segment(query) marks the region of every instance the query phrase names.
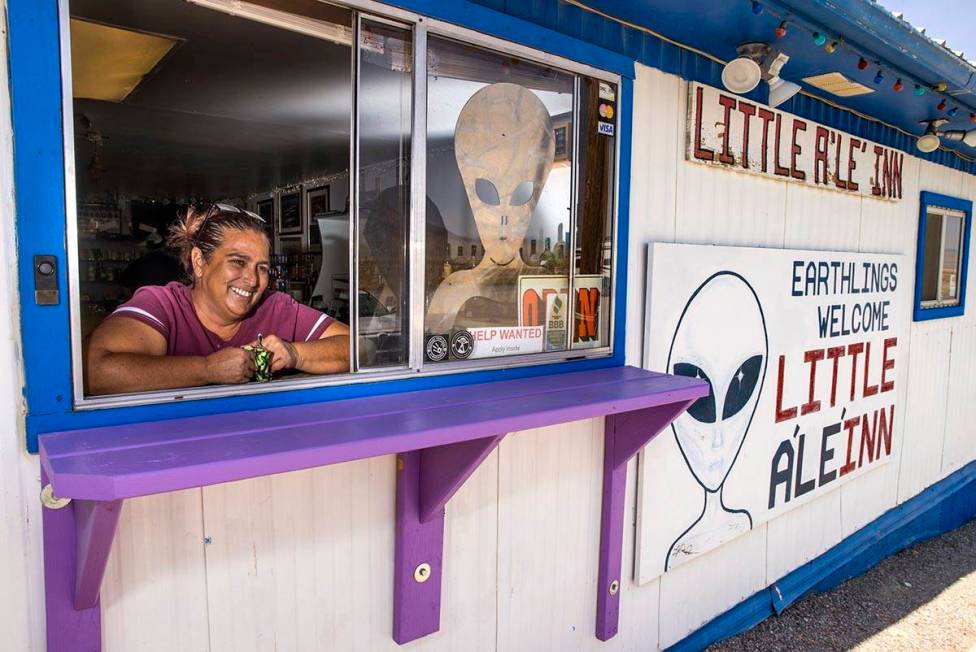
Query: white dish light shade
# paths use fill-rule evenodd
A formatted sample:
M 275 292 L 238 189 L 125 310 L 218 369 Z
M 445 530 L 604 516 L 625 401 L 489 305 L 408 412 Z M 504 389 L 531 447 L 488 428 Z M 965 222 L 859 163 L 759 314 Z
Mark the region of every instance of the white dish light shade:
M 746 57 L 739 57 L 725 64 L 721 76 L 723 84 L 731 93 L 744 94 L 750 92 L 758 86 L 762 75 L 760 67 L 753 59 Z
M 941 143 L 939 136 L 935 133 L 927 132 L 927 133 L 918 138 L 916 145 L 918 150 L 924 153 L 930 153 L 938 149 Z

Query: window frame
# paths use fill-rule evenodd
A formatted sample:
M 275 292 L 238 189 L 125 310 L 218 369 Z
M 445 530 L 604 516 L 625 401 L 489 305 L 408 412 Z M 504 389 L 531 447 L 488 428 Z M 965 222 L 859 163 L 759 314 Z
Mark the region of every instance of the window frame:
M 967 289 L 972 207 L 972 201 L 928 191 L 921 191 L 916 257 L 916 270 L 913 321 L 923 321 L 961 316 L 965 314 L 965 308 Z M 958 302 L 946 306 L 941 300 L 923 300 L 925 250 L 927 241 L 927 227 L 930 209 L 941 209 L 944 218 L 947 213 L 963 213 L 962 237 L 959 267 Z M 940 233 L 939 263 L 937 288 L 941 288 L 941 263 L 944 253 L 946 228 L 944 219 Z
M 433 33 L 618 84 L 619 96 L 613 191 L 614 205 L 612 243 L 614 263 L 611 291 L 611 320 L 608 346 L 595 349 L 533 354 L 514 358 L 489 358 L 461 363 L 429 365 L 420 374 L 412 366 L 392 371 L 366 371 L 335 377 L 312 377 L 266 386 L 191 388 L 181 391 L 75 400 L 80 378 L 80 314 L 70 306 L 80 300 L 78 263 L 70 59 L 69 50 L 61 57 L 61 47 L 69 42 L 68 0 L 8 0 L 12 113 L 14 124 L 15 187 L 20 198 L 17 213 L 20 294 L 26 385 L 28 451 L 36 451 L 36 435 L 40 432 L 289 405 L 623 365 L 624 359 L 628 205 L 619 198 L 629 196 L 629 162 L 634 61 L 630 58 L 480 6 L 462 2 L 441 8 L 410 0 L 398 0 L 393 6 L 368 0 L 347 0 L 337 3 L 375 18 L 413 25 L 415 51 L 426 53 L 426 33 Z M 57 306 L 37 306 L 33 300 L 33 256 L 44 252 L 59 258 L 58 281 L 63 295 Z M 410 258 L 418 275 L 411 282 L 411 293 L 423 293 L 423 252 L 413 240 Z M 411 165 L 425 170 L 424 147 L 415 147 Z M 414 103 L 414 140 L 427 131 L 416 127 L 425 116 Z M 418 192 L 412 192 L 412 220 L 423 223 L 423 205 L 416 211 Z M 411 345 L 409 355 L 423 357 L 422 346 Z M 412 324 L 411 338 L 423 339 L 423 331 Z M 418 99 L 417 81 L 427 77 L 415 74 L 414 93 Z M 52 338 L 41 335 L 60 332 L 66 336 Z M 27 204 L 25 197 L 41 198 Z

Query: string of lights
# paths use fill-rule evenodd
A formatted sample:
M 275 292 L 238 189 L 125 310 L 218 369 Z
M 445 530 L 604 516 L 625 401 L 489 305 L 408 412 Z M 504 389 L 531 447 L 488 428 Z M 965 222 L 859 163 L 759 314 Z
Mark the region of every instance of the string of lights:
M 814 44 L 829 54 L 834 54 L 839 51 L 857 57 L 857 68 L 862 71 L 870 67 L 872 59 L 877 70 L 872 82 L 876 85 L 882 85 L 886 78 L 884 73 L 886 69 L 896 77 L 891 89 L 900 93 L 905 87 L 905 78 L 913 85 L 913 95 L 922 98 L 928 91 L 939 95 L 940 102 L 934 107 L 940 112 L 945 112 L 950 117 L 955 117 L 959 111 L 959 106 L 955 105 L 949 108 L 949 98 L 942 96 L 948 89 L 948 84 L 941 80 L 931 84 L 911 79 L 904 71 L 899 71 L 897 67 L 875 56 L 867 57 L 855 48 L 840 34 L 831 39 L 820 26 L 807 25 L 806 21 L 790 13 L 781 11 L 759 0 L 747 0 L 750 4 L 753 15 L 760 16 L 767 13 L 780 21 L 774 32 L 776 38 L 781 39 L 787 36 L 790 28 L 796 28 L 809 33 Z M 976 125 L 976 112 L 970 112 L 969 120 Z

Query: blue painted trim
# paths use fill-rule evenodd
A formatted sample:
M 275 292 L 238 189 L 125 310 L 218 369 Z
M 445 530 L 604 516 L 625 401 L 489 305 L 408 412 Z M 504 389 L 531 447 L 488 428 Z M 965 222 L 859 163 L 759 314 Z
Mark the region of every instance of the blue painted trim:
M 18 200 L 17 218 L 22 337 L 27 378 L 24 391 L 27 402 L 27 448 L 36 453 L 39 433 L 238 411 L 487 382 L 624 365 L 626 278 L 631 136 L 633 60 L 588 44 L 467 2 L 439 3 L 423 0 L 406 0 L 397 4 L 509 39 L 622 75 L 620 110 L 619 218 L 617 240 L 614 355 L 610 357 L 526 367 L 296 390 L 289 389 L 257 395 L 169 402 L 143 406 L 72 411 L 70 347 L 65 240 L 64 154 L 61 123 L 61 89 L 57 0 L 8 0 L 11 91 L 15 149 L 15 184 Z M 52 254 L 59 258 L 60 305 L 40 308 L 33 303 L 33 254 Z
M 862 574 L 882 560 L 914 544 L 958 528 L 976 516 L 976 461 L 971 463 L 878 518 L 823 554 L 722 614 L 670 648 L 675 651 L 700 650 L 716 642 L 748 630 L 772 615 L 777 614 L 807 595 L 828 590 L 851 578 Z
M 19 294 L 26 380 L 25 393 L 32 414 L 49 414 L 69 409 L 72 401 L 66 255 L 64 231 L 65 213 L 63 145 L 61 123 L 61 88 L 57 5 L 56 1 L 9 0 L 7 4 L 11 111 L 14 135 L 14 181 L 16 190 Z M 60 303 L 55 306 L 36 306 L 34 300 L 33 275 L 33 255 L 48 254 L 57 256 Z
M 548 26 L 525 20 L 525 11 L 495 11 L 488 3 L 463 0 L 383 0 L 387 4 L 450 23 L 472 29 L 575 61 L 631 78 L 635 76 L 634 60 L 588 38 L 584 38 L 584 34 L 570 35 Z M 553 4 L 546 2 L 546 8 L 551 9 Z
M 921 191 L 918 234 L 917 238 L 916 267 L 913 309 L 913 321 L 923 321 L 961 316 L 965 314 L 972 215 L 972 205 L 971 201 L 927 191 Z M 963 232 L 962 259 L 961 264 L 959 301 L 958 305 L 936 308 L 922 308 L 922 293 L 927 226 L 928 208 L 933 205 L 960 211 L 965 213 Z

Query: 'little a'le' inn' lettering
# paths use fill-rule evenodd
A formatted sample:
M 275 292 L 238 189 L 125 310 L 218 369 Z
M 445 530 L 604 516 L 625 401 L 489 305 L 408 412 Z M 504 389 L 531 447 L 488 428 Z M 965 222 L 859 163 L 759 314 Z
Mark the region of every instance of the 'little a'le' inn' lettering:
M 833 190 L 891 200 L 902 199 L 902 177 L 905 154 L 898 151 L 698 83 L 691 83 L 689 96 L 687 157 L 689 161 L 722 166 L 747 172 Z

